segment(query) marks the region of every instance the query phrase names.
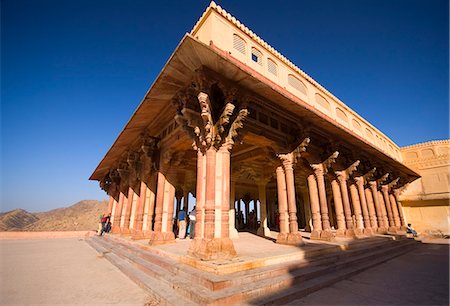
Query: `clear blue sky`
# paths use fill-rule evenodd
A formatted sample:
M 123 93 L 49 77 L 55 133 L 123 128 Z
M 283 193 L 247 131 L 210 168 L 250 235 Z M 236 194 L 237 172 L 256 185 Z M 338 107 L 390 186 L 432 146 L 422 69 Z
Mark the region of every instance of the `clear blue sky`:
M 1 0 L 1 212 L 19 207 L 32 211 L 43 211 L 72 204 L 83 199 L 102 199 L 107 198 L 96 182 L 88 181 L 90 175 L 124 126 L 184 34 L 190 31 L 210 1 L 84 0 Z M 222 6 L 343 101 L 401 146 L 449 137 L 449 33 L 448 0 L 419 0 L 265 1 L 255 1 L 216 1 Z

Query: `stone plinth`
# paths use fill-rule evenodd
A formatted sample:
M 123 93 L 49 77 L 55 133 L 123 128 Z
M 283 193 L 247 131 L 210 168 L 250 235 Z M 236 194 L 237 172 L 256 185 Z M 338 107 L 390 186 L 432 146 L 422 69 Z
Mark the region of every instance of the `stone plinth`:
M 149 231 L 136 230 L 132 230 L 131 235 L 131 239 L 134 240 L 140 240 L 149 239 L 152 237 L 153 233 L 153 231 L 147 230 Z
M 304 245 L 304 243 L 301 234 L 298 232 L 294 233 L 280 233 L 277 238 L 276 242 L 280 244 L 291 245 L 298 245 L 296 246 Z
M 163 244 L 174 243 L 175 241 L 175 237 L 173 232 L 152 232 L 150 235 L 149 245 L 159 245 Z
M 215 238 L 211 239 L 199 238 L 195 238 L 191 243 L 188 250 L 188 254 L 198 258 L 202 260 L 230 259 L 237 255 L 232 240 L 228 238 Z

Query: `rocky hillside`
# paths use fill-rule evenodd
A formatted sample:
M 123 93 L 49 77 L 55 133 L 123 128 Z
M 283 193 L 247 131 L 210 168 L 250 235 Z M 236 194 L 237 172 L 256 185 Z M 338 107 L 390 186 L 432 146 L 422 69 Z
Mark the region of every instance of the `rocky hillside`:
M 15 209 L 15 210 L 0 214 L 0 231 L 14 231 L 21 230 L 26 227 L 34 223 L 40 219 L 34 215 L 22 209 Z
M 62 231 L 85 230 L 94 230 L 97 228 L 99 215 L 107 210 L 107 201 L 83 200 L 69 207 L 55 209 L 50 211 L 38 213 L 30 213 L 22 209 L 18 209 L 8 212 L 0 214 L 0 231 Z

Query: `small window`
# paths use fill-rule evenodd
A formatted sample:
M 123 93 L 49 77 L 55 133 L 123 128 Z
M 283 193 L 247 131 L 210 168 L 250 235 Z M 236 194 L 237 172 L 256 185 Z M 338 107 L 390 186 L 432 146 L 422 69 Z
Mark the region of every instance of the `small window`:
M 271 59 L 267 59 L 267 67 L 269 72 L 276 76 L 278 75 L 277 64 Z
M 260 65 L 262 65 L 262 53 L 258 50 L 256 48 L 252 47 L 252 60 Z
M 298 79 L 291 74 L 289 74 L 288 77 L 288 84 L 297 90 L 305 95 L 306 95 L 306 88 L 304 84 Z
M 278 121 L 275 119 L 271 117 L 270 120 L 270 126 L 275 129 L 278 129 Z
M 234 34 L 233 37 L 233 45 L 234 49 L 235 49 L 241 53 L 245 55 L 246 53 L 246 45 L 245 40 L 238 36 L 239 35 Z

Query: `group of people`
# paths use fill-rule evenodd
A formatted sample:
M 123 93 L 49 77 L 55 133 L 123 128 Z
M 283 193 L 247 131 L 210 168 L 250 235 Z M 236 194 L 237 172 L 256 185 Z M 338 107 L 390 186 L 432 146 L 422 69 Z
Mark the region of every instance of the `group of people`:
M 190 238 L 193 239 L 195 236 L 196 213 L 196 207 L 194 206 L 191 212 L 190 211 L 188 215 L 184 209 L 179 211 L 178 213 L 178 217 L 177 218 L 175 223 L 174 221 L 174 233 L 177 234 L 178 238 L 183 239 L 185 239 L 188 233 Z
M 102 236 L 104 232 L 110 232 L 111 228 L 111 218 L 110 214 L 101 214 L 99 217 L 99 226 L 97 234 L 100 236 Z

